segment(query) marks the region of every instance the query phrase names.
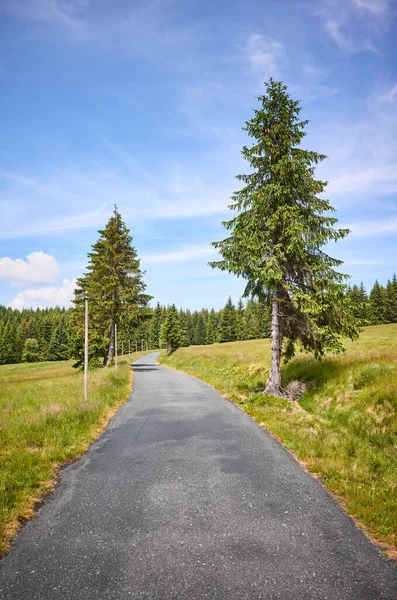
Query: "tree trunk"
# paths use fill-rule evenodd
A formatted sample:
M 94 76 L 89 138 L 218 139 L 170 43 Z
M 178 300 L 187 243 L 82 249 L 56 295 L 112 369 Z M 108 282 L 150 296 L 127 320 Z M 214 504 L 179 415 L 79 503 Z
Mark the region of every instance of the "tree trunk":
M 110 327 L 110 335 L 108 351 L 106 356 L 105 357 L 104 362 L 104 366 L 108 365 L 106 364 L 111 364 L 115 354 L 115 326 L 113 321 L 112 320 Z
M 172 354 L 172 347 L 170 343 L 167 343 L 166 350 L 166 355 L 169 356 Z
M 280 291 L 276 291 L 273 293 L 272 304 L 271 342 L 271 370 L 266 384 L 265 391 L 267 393 L 274 396 L 283 396 L 283 390 L 281 384 L 281 357 L 283 338 L 283 320 L 281 312 L 280 299 Z

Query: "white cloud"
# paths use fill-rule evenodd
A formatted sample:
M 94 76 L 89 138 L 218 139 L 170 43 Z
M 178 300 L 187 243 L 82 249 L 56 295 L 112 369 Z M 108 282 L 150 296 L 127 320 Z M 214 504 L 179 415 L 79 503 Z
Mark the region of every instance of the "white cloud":
M 200 24 L 188 25 L 182 28 L 173 26 L 173 11 L 169 10 L 168 3 L 160 0 L 127 3 L 125 8 L 115 6 L 110 2 L 93 2 L 89 0 L 6 0 L 0 3 L 0 11 L 6 11 L 15 18 L 29 23 L 33 34 L 40 35 L 41 39 L 57 37 L 57 41 L 71 40 L 75 43 L 88 45 L 107 52 L 129 55 L 153 55 L 159 49 L 170 51 L 192 41 Z
M 26 257 L 26 261 L 22 259 L 12 259 L 8 257 L 4 257 L 0 258 L 0 280 L 3 280 L 18 284 L 35 283 L 46 283 L 55 279 L 58 275 L 60 271 L 59 265 L 54 257 L 41 251 L 31 253 Z
M 92 227 L 98 227 L 104 224 L 106 218 L 110 216 L 110 207 L 104 205 L 92 211 L 50 218 L 34 219 L 33 217 L 26 223 L 22 222 L 15 225 L 15 220 L 4 230 L 0 234 L 0 239 L 9 239 L 21 237 L 34 237 L 47 234 L 70 231 L 76 231 Z
M 396 103 L 397 101 L 397 83 L 395 83 L 386 93 L 378 97 L 378 101 L 382 103 L 385 102 L 391 104 Z
M 199 258 L 210 257 L 217 253 L 216 249 L 208 245 L 203 245 L 203 246 L 187 248 L 183 250 L 173 252 L 154 254 L 143 256 L 141 261 L 144 263 L 158 263 L 179 262 L 190 261 Z
M 62 27 L 75 29 L 81 27 L 81 23 L 77 18 L 78 13 L 88 7 L 88 3 L 83 1 L 78 1 L 68 0 L 68 2 L 59 2 L 56 0 L 12 0 L 11 2 L 7 2 L 6 6 L 10 12 L 21 19 L 42 22 L 47 22 Z
M 378 51 L 374 42 L 378 38 L 388 25 L 388 18 L 390 10 L 390 0 L 326 0 L 320 9 L 316 8 L 317 12 L 324 19 L 324 27 L 332 39 L 340 49 L 349 52 L 356 52 L 364 50 L 368 50 L 377 53 Z
M 385 15 L 388 11 L 390 7 L 389 0 L 354 0 L 353 4 L 360 10 L 368 11 L 370 13 L 377 16 Z
M 327 189 L 327 193 L 339 193 L 378 192 L 389 194 L 397 192 L 397 170 L 395 165 L 378 166 L 365 168 L 358 170 L 341 173 L 330 179 Z
M 63 231 L 75 231 L 104 225 L 111 214 L 112 204 L 109 199 L 115 198 L 124 220 L 151 221 L 173 218 L 189 218 L 224 213 L 234 188 L 233 173 L 224 172 L 221 179 L 214 168 L 211 174 L 199 176 L 193 167 L 183 166 L 179 163 L 165 164 L 157 169 L 155 176 L 144 169 L 125 167 L 119 163 L 112 170 L 112 163 L 106 167 L 100 165 L 95 168 L 88 166 L 84 172 L 77 168 L 70 167 L 51 175 L 33 178 L 18 174 L 0 174 L 0 178 L 11 184 L 0 193 L 0 220 L 2 224 L 0 239 L 9 239 L 21 237 L 29 237 Z M 9 206 L 19 207 L 17 212 L 9 211 Z M 62 207 L 61 215 L 58 207 Z
M 350 204 L 362 203 L 364 205 L 370 202 L 373 208 L 386 209 L 388 204 L 392 207 L 393 199 L 392 194 L 397 194 L 397 172 L 395 161 L 397 154 L 397 112 L 393 103 L 381 102 L 379 94 L 369 96 L 366 102 L 361 101 L 355 105 L 358 111 L 353 116 L 350 108 L 346 116 L 335 114 L 327 121 L 319 122 L 316 128 L 310 135 L 310 146 L 325 153 L 329 158 L 320 165 L 318 173 L 320 178 L 330 181 L 325 193 L 332 199 L 333 194 L 338 195 L 339 208 L 345 208 Z
M 280 72 L 280 70 L 286 59 L 286 55 L 283 45 L 272 38 L 257 33 L 253 33 L 248 38 L 245 49 L 252 71 L 261 76 L 262 79 L 266 79 L 272 76 L 277 76 Z
M 351 236 L 356 237 L 368 237 L 381 235 L 383 236 L 388 235 L 392 235 L 397 233 L 397 217 L 382 220 L 374 221 L 376 220 L 360 222 L 350 224 L 349 227 L 351 230 Z
M 363 260 L 357 259 L 359 260 L 344 260 L 343 263 L 345 265 L 352 265 L 350 266 L 359 265 L 364 265 L 362 266 L 369 265 L 383 265 L 388 264 L 383 261 L 371 260 Z
M 10 307 L 15 309 L 22 310 L 22 308 L 44 308 L 54 306 L 68 307 L 71 303 L 76 285 L 76 279 L 64 279 L 60 287 L 50 286 L 45 286 L 37 288 L 28 288 L 17 294 L 10 304 Z

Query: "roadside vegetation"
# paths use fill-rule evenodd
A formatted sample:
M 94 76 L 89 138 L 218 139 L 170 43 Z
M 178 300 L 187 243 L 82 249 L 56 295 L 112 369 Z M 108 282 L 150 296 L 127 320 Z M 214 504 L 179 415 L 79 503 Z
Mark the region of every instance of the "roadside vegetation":
M 120 360 L 117 375 L 114 368 L 98 369 L 89 374 L 89 401 L 83 402 L 83 373 L 73 368 L 73 361 L 47 362 L 32 364 L 5 365 L 0 367 L 0 556 L 7 551 L 11 537 L 18 531 L 21 522 L 34 516 L 34 505 L 46 492 L 52 490 L 57 480 L 57 467 L 79 457 L 99 435 L 119 406 L 127 400 L 131 389 L 132 372 L 126 356 Z M 143 353 L 136 353 L 130 356 L 133 361 Z
M 346 342 L 347 351 L 346 355 L 316 360 L 306 355 L 299 355 L 282 369 L 283 386 L 294 380 L 306 382 L 309 388 L 299 401 L 291 402 L 262 393 L 269 373 L 271 356 L 269 340 L 255 340 L 180 349 L 168 358 L 161 356 L 160 360 L 163 364 L 182 370 L 211 384 L 236 403 L 276 437 L 339 498 L 349 514 L 356 518 L 373 538 L 387 545 L 393 555 L 397 549 L 397 324 L 366 327 L 357 342 Z

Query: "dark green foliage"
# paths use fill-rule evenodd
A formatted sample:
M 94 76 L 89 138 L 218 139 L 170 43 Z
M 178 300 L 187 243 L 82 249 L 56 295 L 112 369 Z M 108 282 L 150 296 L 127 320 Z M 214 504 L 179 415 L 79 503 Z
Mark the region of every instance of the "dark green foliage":
M 242 299 L 240 298 L 237 306 L 236 323 L 236 339 L 239 340 L 243 340 L 245 339 L 244 314 L 244 305 Z
M 366 311 L 368 299 L 362 283 L 360 287 L 355 284 L 351 287 L 349 286 L 346 294 L 350 300 L 352 305 L 352 311 L 355 318 L 360 321 L 363 326 L 369 324 L 366 317 Z
M 197 314 L 197 319 L 195 324 L 194 335 L 194 345 L 206 345 L 206 322 L 205 317 L 202 310 Z M 208 321 L 208 315 L 207 318 Z
M 162 315 L 162 308 L 158 302 L 152 314 L 152 317 L 150 321 L 149 334 L 149 347 L 152 349 L 156 349 L 160 347 L 160 334 Z
M 388 323 L 393 323 L 397 322 L 397 281 L 396 274 L 394 274 L 392 280 L 387 282 L 385 297 L 386 295 L 386 309 L 385 313 L 386 319 Z
M 206 344 L 214 344 L 217 340 L 218 320 L 219 322 L 218 314 L 212 308 L 208 315 L 208 319 L 206 325 Z
M 1 347 L 0 360 L 2 364 L 6 364 L 20 362 L 22 359 L 18 346 L 17 327 L 16 323 L 12 320 L 8 320 L 4 326 L 2 334 Z
M 69 341 L 65 325 L 63 324 L 55 328 L 52 334 L 49 346 L 48 354 L 47 356 L 48 360 L 54 361 L 65 360 L 69 358 L 70 351 L 69 350 Z
M 184 311 L 180 308 L 179 315 L 180 338 L 180 345 L 183 347 L 189 346 L 189 327 L 190 311 Z
M 180 330 L 180 326 L 178 317 L 178 313 L 174 304 L 168 308 L 165 319 L 161 327 L 160 342 L 162 347 L 166 348 L 167 355 L 171 354 L 180 347 L 181 341 Z
M 38 340 L 35 338 L 28 338 L 25 342 L 22 357 L 22 362 L 39 362 L 41 359 L 41 354 Z
M 238 340 L 237 331 L 237 312 L 235 307 L 230 296 L 224 308 L 221 313 L 220 318 L 218 334 L 218 341 L 222 343 L 223 342 L 230 342 Z
M 40 360 L 62 360 L 71 356 L 69 333 L 74 330 L 70 324 L 73 314 L 71 309 L 66 310 L 62 308 L 13 310 L 0 305 L 0 364 L 21 362 L 26 339 L 35 338 L 39 341 Z M 376 282 L 370 296 L 370 301 L 363 285 L 354 285 L 347 290 L 355 317 L 364 325 L 388 322 L 397 322 L 396 295 L 396 278 L 394 274 L 385 287 Z M 145 317 L 141 320 L 124 318 L 120 319 L 118 331 L 118 353 L 138 350 L 155 349 L 160 347 L 159 339 L 161 327 L 167 313 L 167 307 L 158 305 L 153 309 L 146 309 Z M 181 346 L 198 343 L 212 344 L 218 341 L 220 319 L 223 311 L 208 310 L 194 311 L 180 309 L 178 315 Z M 236 340 L 258 339 L 270 336 L 270 307 L 268 303 L 249 299 L 246 304 L 239 300 L 236 312 Z M 205 341 L 202 342 L 202 332 L 197 338 L 197 334 L 202 328 L 202 322 L 205 326 Z M 50 323 L 51 337 L 48 345 L 48 323 Z M 91 365 L 100 365 L 98 358 Z
M 299 120 L 300 108 L 298 101 L 292 100 L 284 83 L 271 80 L 265 86 L 265 95 L 259 97 L 260 106 L 244 129 L 254 141 L 252 147 L 244 146 L 241 153 L 251 167 L 251 173 L 236 177 L 244 186 L 233 195 L 230 208 L 238 212 L 236 216 L 223 224 L 229 234 L 227 238 L 213 244 L 220 252 L 222 259 L 209 265 L 232 273 L 247 280 L 245 295 L 255 296 L 272 305 L 272 367 L 266 391 L 277 395 L 281 393 L 280 359 L 283 348 L 285 358 L 290 359 L 294 354 L 296 344 L 320 358 L 326 351 L 339 352 L 343 350 L 342 337 L 346 336 L 355 339 L 360 328 L 352 313 L 350 300 L 346 294 L 346 276 L 335 269 L 343 263 L 326 254 L 322 249 L 327 243 L 343 238 L 350 232 L 346 229 L 334 229 L 337 219 L 328 215 L 335 209 L 321 196 L 327 183 L 314 178 L 316 165 L 327 157 L 321 154 L 301 148 L 300 144 L 306 134 L 304 130 L 308 122 Z
M 151 314 L 147 306 L 151 297 L 145 293 L 146 286 L 143 280 L 143 274 L 140 269 L 140 263 L 129 232 L 116 206 L 113 215 L 109 220 L 104 230 L 99 231 L 100 236 L 88 255 L 89 261 L 86 274 L 78 280 L 78 287 L 75 292 L 73 315 L 73 354 L 77 359 L 76 366 L 81 365 L 83 358 L 84 318 L 84 299 L 89 298 L 89 353 L 90 357 L 102 357 L 104 364 L 112 362 L 115 352 L 115 326 L 142 328 L 142 321 Z M 147 336 L 146 329 L 143 335 Z
M 369 301 L 370 303 L 370 316 L 371 324 L 381 324 L 386 323 L 387 308 L 386 295 L 386 291 L 384 287 L 380 285 L 377 279 L 370 293 Z
M 69 312 L 62 308 L 38 309 L 34 310 L 30 309 L 16 310 L 0 306 L 0 364 L 6 364 L 22 362 L 22 356 L 25 345 L 25 341 L 30 338 L 35 338 L 39 345 L 40 360 L 52 360 L 49 353 L 50 341 L 57 326 L 67 330 L 67 320 Z

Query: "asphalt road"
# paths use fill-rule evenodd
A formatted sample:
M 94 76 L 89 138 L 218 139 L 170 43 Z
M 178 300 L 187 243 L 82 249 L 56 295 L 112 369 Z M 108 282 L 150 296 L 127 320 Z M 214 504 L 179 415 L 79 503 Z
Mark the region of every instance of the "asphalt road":
M 155 365 L 156 354 L 151 354 L 136 361 L 134 393 L 104 434 L 81 460 L 63 470 L 61 483 L 39 510 L 37 518 L 27 524 L 17 536 L 10 552 L 0 563 L 0 597 L 4 600 L 149 599 L 284 600 L 397 600 L 397 564 L 387 560 L 344 513 L 318 482 L 305 473 L 289 454 L 246 415 L 206 384 L 186 375 Z

